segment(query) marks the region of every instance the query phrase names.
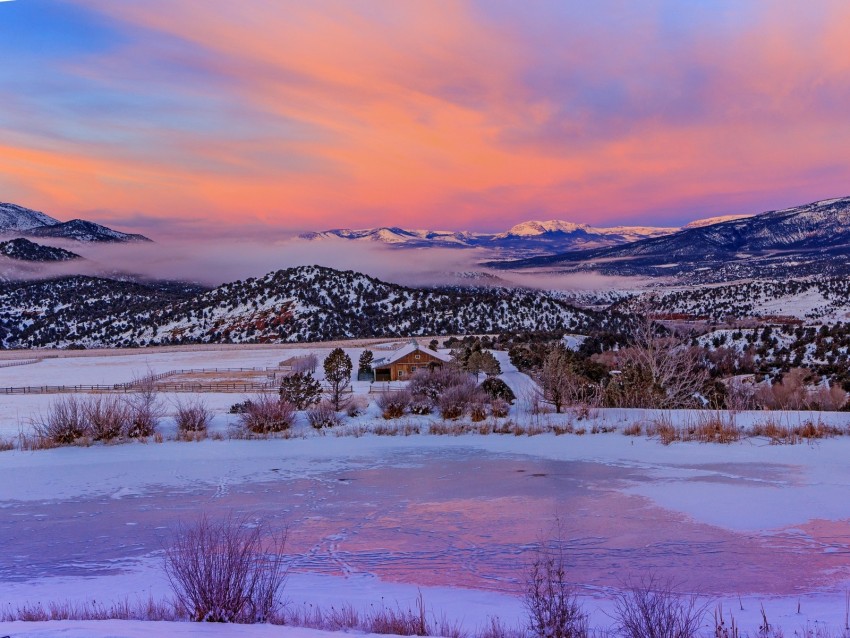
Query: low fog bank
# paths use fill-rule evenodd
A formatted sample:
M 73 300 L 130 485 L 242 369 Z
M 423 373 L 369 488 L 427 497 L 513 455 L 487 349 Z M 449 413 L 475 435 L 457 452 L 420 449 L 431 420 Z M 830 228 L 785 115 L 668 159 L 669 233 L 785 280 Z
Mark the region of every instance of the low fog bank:
M 168 241 L 152 243 L 106 244 L 54 241 L 48 243 L 73 251 L 85 260 L 52 264 L 3 263 L 3 268 L 16 278 L 31 279 L 76 274 L 113 277 L 123 274 L 145 278 L 189 281 L 211 286 L 251 277 L 259 277 L 276 270 L 305 265 L 319 265 L 337 269 L 359 271 L 385 281 L 411 286 L 466 285 L 516 286 L 573 291 L 632 289 L 640 287 L 644 283 L 636 279 L 606 277 L 595 273 L 568 274 L 522 271 L 501 271 L 484 268 L 478 264 L 498 257 L 494 252 L 481 249 L 416 248 L 398 248 L 377 243 L 340 240 L 313 241 L 292 238 L 266 242 L 254 240 L 214 240 Z

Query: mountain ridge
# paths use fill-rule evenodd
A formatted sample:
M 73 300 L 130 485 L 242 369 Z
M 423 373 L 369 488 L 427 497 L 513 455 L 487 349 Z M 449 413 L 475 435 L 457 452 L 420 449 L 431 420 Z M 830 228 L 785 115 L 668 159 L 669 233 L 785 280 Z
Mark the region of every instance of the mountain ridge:
M 0 236 L 17 235 L 28 237 L 65 239 L 82 242 L 114 243 L 133 242 L 148 242 L 153 241 L 143 235 L 121 232 L 91 221 L 79 219 L 62 222 L 41 212 L 11 203 L 0 203 Z
M 624 319 L 617 314 L 578 308 L 556 294 L 519 288 L 412 288 L 391 283 L 360 273 L 312 265 L 270 272 L 265 276 L 228 283 L 206 291 L 159 289 L 153 284 L 77 276 L 46 280 L 0 284 L 0 343 L 6 347 L 117 347 L 201 343 L 273 343 L 334 340 L 342 338 L 419 336 L 433 334 L 486 333 L 519 330 L 590 330 L 615 326 Z
M 841 197 L 719 222 L 704 226 L 686 227 L 672 234 L 644 239 L 616 246 L 565 252 L 510 261 L 489 262 L 484 265 L 500 269 L 553 268 L 565 272 L 595 270 L 608 275 L 684 277 L 689 283 L 707 283 L 754 277 L 776 278 L 813 275 L 836 276 L 850 273 L 850 197 Z

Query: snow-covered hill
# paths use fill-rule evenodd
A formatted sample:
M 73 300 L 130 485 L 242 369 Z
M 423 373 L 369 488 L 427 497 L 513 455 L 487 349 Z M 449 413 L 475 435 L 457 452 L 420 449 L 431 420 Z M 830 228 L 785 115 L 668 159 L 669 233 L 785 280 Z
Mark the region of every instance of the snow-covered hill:
M 24 232 L 38 227 L 51 225 L 61 223 L 56 219 L 51 217 L 41 212 L 22 207 L 11 203 L 0 203 L 0 233 L 15 232 Z
M 28 236 L 67 239 L 84 242 L 107 242 L 111 243 L 122 242 L 133 242 L 137 241 L 150 242 L 149 238 L 139 234 L 131 234 L 113 230 L 105 226 L 84 220 L 76 219 L 70 221 L 32 229 L 27 232 Z
M 33 210 L 12 203 L 0 203 L 0 236 L 5 235 L 66 239 L 85 242 L 119 242 L 152 241 L 144 235 L 124 233 L 93 222 L 77 219 L 66 222 L 62 222 L 41 212 Z
M 80 255 L 60 248 L 41 245 L 24 238 L 18 238 L 16 239 L 0 242 L 0 255 L 15 260 L 35 262 L 45 262 L 68 261 L 77 259 L 81 259 Z
M 356 272 L 310 266 L 277 271 L 260 278 L 234 282 L 203 292 L 89 277 L 72 277 L 48 281 L 0 285 L 0 342 L 9 347 L 123 346 L 184 343 L 266 343 L 331 340 L 341 338 L 499 332 L 509 330 L 562 330 L 580 332 L 615 326 L 620 319 L 615 315 L 576 308 L 557 296 L 534 290 L 498 288 L 410 288 L 388 283 Z

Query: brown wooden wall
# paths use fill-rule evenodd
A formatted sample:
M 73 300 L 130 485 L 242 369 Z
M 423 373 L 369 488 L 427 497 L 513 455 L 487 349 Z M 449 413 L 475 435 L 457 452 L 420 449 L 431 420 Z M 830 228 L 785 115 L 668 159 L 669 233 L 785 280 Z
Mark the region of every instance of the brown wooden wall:
M 430 354 L 425 350 L 417 350 L 403 357 L 389 366 L 390 372 L 390 380 L 394 381 L 403 380 L 409 380 L 416 369 L 427 368 L 432 365 L 441 366 L 444 362 Z M 376 380 L 386 380 L 380 379 L 381 373 L 387 368 L 378 368 L 376 371 Z

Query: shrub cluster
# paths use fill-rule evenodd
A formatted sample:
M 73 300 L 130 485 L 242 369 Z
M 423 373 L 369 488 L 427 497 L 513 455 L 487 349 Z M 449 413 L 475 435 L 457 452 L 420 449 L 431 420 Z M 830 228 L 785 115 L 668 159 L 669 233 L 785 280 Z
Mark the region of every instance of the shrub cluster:
M 76 395 L 62 396 L 52 402 L 45 413 L 35 419 L 33 425 L 36 436 L 45 443 L 52 445 L 71 445 L 85 440 L 108 441 L 124 438 L 142 438 L 154 435 L 163 410 L 155 394 L 142 392 L 126 396 L 110 395 L 94 395 L 83 397 Z
M 307 418 L 310 425 L 315 429 L 320 430 L 337 426 L 342 423 L 342 418 L 330 402 L 324 401 L 313 408 L 306 411 Z
M 272 395 L 260 394 L 253 398 L 245 401 L 238 420 L 239 425 L 246 434 L 266 435 L 285 431 L 292 427 L 295 417 L 295 407 L 290 403 Z

